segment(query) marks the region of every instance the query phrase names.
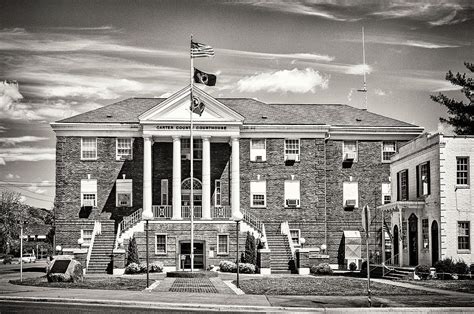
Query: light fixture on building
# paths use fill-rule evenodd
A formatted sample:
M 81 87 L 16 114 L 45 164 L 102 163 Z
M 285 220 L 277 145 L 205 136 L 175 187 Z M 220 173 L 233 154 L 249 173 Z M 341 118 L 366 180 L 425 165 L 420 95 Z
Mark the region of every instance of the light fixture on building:
M 324 244 L 322 244 L 320 248 L 323 254 L 327 253 L 326 252 L 327 246 Z
M 302 248 L 304 248 L 304 245 L 306 241 L 305 238 L 301 237 L 303 238 L 300 238 L 300 243 Z

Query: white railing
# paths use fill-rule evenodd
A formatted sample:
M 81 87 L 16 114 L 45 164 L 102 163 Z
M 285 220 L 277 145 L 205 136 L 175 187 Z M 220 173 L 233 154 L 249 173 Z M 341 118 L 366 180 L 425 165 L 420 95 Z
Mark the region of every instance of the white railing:
M 172 218 L 172 209 L 173 211 L 172 205 L 152 205 L 152 210 L 154 218 Z
M 121 234 L 121 224 L 119 224 L 117 228 L 117 230 L 115 242 L 114 249 L 118 249 L 119 247 L 119 242 Z
M 289 225 L 288 221 L 286 221 L 281 223 L 281 234 L 287 235 L 287 237 L 291 252 L 293 258 L 295 255 L 295 248 L 291 237 Z
M 243 209 L 241 209 L 241 213 L 243 214 L 243 220 L 248 224 L 254 228 L 259 232 L 261 233 L 262 231 L 262 224 L 261 220 L 249 212 Z
M 181 206 L 181 212 L 182 218 L 190 218 L 191 206 Z M 194 212 L 194 218 L 202 218 L 202 206 L 193 206 Z
M 262 228 L 261 232 L 262 238 L 266 239 L 265 240 L 264 245 L 264 249 L 269 249 L 268 244 L 268 240 L 266 236 L 266 233 L 264 223 L 261 224 Z
M 122 233 L 140 221 L 141 221 L 142 217 L 142 210 L 141 208 L 128 216 L 122 218 L 124 219 L 120 222 L 119 227 Z
M 231 210 L 230 206 L 215 206 L 211 208 L 211 218 L 230 218 L 231 216 Z
M 101 233 L 101 224 L 99 221 L 95 221 L 94 223 L 94 227 L 91 238 L 90 243 L 88 249 L 86 260 L 86 271 L 87 271 L 94 243 L 95 237 L 96 235 L 100 235 Z

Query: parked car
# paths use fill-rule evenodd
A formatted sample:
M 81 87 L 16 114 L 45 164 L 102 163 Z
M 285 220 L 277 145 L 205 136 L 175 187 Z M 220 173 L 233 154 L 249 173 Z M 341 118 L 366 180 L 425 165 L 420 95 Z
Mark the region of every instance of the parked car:
M 23 257 L 21 258 L 19 258 L 19 263 L 21 260 L 25 263 L 33 263 L 31 262 L 35 263 L 36 261 L 36 256 L 33 254 L 23 254 Z

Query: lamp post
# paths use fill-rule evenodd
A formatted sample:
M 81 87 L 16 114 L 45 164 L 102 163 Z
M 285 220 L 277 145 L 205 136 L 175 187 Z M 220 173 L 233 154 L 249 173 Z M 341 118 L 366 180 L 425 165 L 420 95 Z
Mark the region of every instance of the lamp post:
M 300 239 L 301 248 L 304 248 L 304 245 L 306 241 L 305 238 L 300 238 Z
M 146 226 L 145 230 L 146 234 L 146 264 L 147 284 L 147 289 L 149 286 L 149 247 L 148 238 L 149 224 L 149 220 L 152 219 L 153 219 L 153 214 L 151 210 L 151 208 L 146 208 L 142 213 L 142 219 L 146 221 Z
M 237 287 L 240 288 L 239 277 L 239 232 L 240 226 L 239 224 L 243 217 L 242 213 L 239 211 L 235 213 L 232 218 L 236 223 L 236 237 L 237 243 L 236 247 L 237 263 L 236 261 L 237 269 Z

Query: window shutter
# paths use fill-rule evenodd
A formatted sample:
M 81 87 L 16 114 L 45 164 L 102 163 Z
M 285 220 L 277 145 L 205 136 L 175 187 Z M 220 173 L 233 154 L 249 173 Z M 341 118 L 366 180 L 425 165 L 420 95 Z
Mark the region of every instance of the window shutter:
M 168 179 L 162 179 L 161 182 L 161 205 L 168 205 L 168 190 L 169 192 L 168 183 Z
M 430 163 L 428 160 L 427 165 L 427 173 L 428 191 L 428 195 L 432 194 L 431 193 L 431 184 L 430 167 Z
M 417 165 L 416 168 L 416 194 L 418 198 L 420 195 L 420 185 L 422 185 L 422 182 L 420 176 L 420 172 L 419 165 Z
M 398 171 L 397 176 L 397 201 L 400 201 L 401 196 L 400 189 L 400 174 Z
M 407 168 L 406 173 L 406 199 L 408 202 L 409 198 L 409 172 Z

